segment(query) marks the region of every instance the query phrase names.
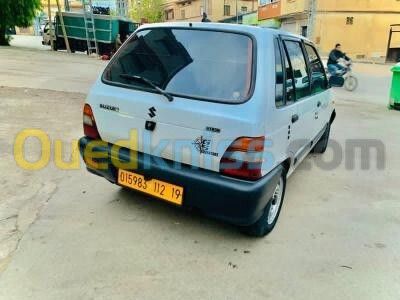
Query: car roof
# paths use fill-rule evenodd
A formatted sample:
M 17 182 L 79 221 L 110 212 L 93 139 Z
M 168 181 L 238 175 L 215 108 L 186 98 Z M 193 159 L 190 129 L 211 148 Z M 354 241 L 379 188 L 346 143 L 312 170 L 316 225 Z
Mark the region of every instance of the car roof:
M 157 28 L 161 27 L 166 28 L 197 28 L 206 29 L 223 30 L 241 32 L 255 35 L 257 36 L 261 34 L 274 35 L 279 34 L 293 37 L 301 39 L 313 43 L 303 36 L 298 35 L 278 29 L 247 25 L 237 24 L 222 23 L 206 22 L 166 22 L 164 23 L 159 23 L 145 24 L 139 27 L 140 29 L 153 28 Z

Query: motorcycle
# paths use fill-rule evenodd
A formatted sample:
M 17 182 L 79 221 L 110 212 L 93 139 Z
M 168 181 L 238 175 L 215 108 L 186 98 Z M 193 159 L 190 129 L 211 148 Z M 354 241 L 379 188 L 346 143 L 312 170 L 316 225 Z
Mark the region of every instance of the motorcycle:
M 343 59 L 339 59 L 339 64 L 344 68 L 342 69 L 333 71 L 328 69 L 328 77 L 330 85 L 334 87 L 344 87 L 348 91 L 354 91 L 358 86 L 358 80 L 354 75 L 352 71 L 352 61 L 347 61 Z

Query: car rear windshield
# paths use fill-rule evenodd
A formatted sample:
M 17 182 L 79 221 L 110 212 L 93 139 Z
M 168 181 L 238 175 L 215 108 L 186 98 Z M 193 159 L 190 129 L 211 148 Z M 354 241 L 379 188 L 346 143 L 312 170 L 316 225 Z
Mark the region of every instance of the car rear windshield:
M 148 80 L 160 88 L 171 94 L 183 97 L 231 103 L 242 103 L 250 97 L 253 69 L 253 45 L 252 40 L 248 35 L 236 33 L 207 30 L 167 28 L 154 28 L 139 31 L 126 42 L 104 72 L 103 79 L 105 83 L 118 85 L 130 88 L 154 92 L 150 86 L 141 80 L 132 80 L 132 76 L 139 76 Z

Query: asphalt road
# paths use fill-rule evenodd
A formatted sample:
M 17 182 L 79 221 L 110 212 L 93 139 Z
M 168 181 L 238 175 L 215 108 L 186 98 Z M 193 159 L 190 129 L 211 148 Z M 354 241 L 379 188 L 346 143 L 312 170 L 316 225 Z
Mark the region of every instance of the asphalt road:
M 40 171 L 22 170 L 13 159 L 13 144 L 17 133 L 26 128 L 37 128 L 45 131 L 52 141 L 59 138 L 65 145 L 64 158 L 71 157 L 71 140 L 81 137 L 81 112 L 85 94 L 104 66 L 103 62 L 81 55 L 12 48 L 0 48 L 0 150 L 2 155 L 0 183 L 0 299 L 279 299 L 400 299 L 400 208 L 398 184 L 400 180 L 399 112 L 386 110 L 390 80 L 389 66 L 373 65 L 355 65 L 355 71 L 360 80 L 360 89 L 353 93 L 335 89 L 337 118 L 332 129 L 331 148 L 322 158 L 326 162 L 333 158 L 332 144 L 339 145 L 342 155 L 339 165 L 332 169 L 321 168 L 321 157 L 310 155 L 289 179 L 283 210 L 275 230 L 263 239 L 250 238 L 241 234 L 235 227 L 178 209 L 162 202 L 125 190 L 87 172 L 84 168 L 60 171 L 54 164 L 53 153 L 49 164 Z M 357 154 L 353 157 L 345 142 L 352 139 L 371 139 L 382 142 L 385 148 L 382 171 L 376 168 L 376 159 L 373 154 L 370 160 Z M 40 145 L 33 137 L 25 142 L 26 158 L 32 160 L 39 159 Z M 346 167 L 345 161 L 354 157 L 355 168 Z M 361 170 L 361 162 L 372 164 L 368 170 Z

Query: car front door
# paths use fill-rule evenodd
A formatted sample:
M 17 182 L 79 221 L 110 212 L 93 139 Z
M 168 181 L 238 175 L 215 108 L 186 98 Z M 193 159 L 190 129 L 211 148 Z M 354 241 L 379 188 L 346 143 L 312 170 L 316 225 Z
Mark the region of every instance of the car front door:
M 308 65 L 311 81 L 311 94 L 315 100 L 314 104 L 314 126 L 315 130 L 314 134 L 314 138 L 318 138 L 321 133 L 325 127 L 330 117 L 329 112 L 329 98 L 328 84 L 326 75 L 324 67 L 316 49 L 310 44 L 306 43 L 304 44 L 308 60 Z

